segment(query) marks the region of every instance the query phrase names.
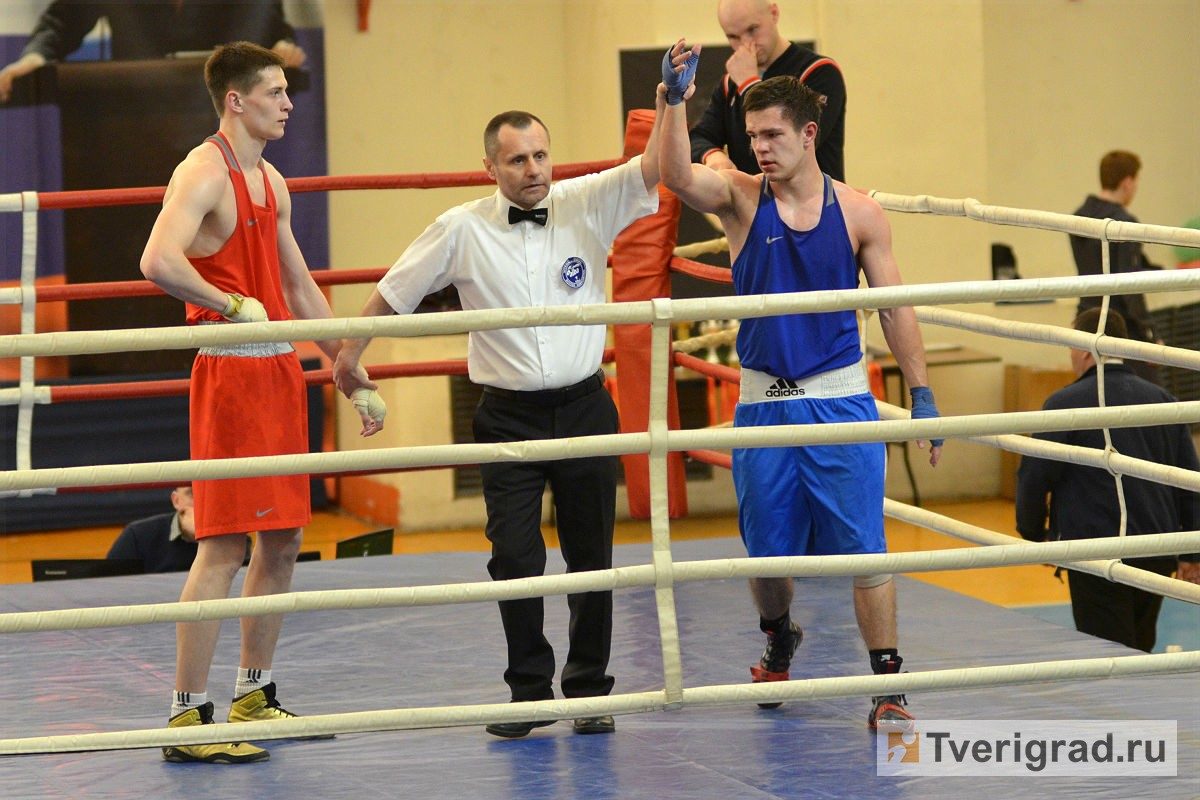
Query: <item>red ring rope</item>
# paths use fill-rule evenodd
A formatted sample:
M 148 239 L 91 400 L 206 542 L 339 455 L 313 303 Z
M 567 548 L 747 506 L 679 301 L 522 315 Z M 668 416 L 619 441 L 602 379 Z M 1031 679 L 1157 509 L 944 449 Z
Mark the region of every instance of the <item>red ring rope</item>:
M 461 187 L 493 184 L 485 171 L 472 172 L 376 175 L 326 176 L 304 177 L 287 179 L 288 190 L 299 193 L 332 190 L 417 188 L 423 189 Z M 82 190 L 37 193 L 39 210 L 70 209 L 103 206 L 150 204 L 161 202 L 167 187 L 137 187 L 120 189 Z M 603 170 L 622 163 L 622 159 L 574 163 L 555 167 L 555 177 L 560 179 L 574 177 Z
M 673 352 L 673 357 L 676 364 L 693 370 L 704 375 L 715 378 L 728 383 L 740 384 L 740 371 L 734 368 L 719 364 L 714 364 L 692 355 L 680 352 Z
M 188 394 L 189 378 L 55 386 L 49 387 L 51 403 L 98 401 L 155 397 L 178 396 Z M 367 371 L 373 380 L 379 380 L 404 377 L 419 377 L 461 375 L 468 375 L 466 359 L 445 360 L 371 366 Z M 317 369 L 304 371 L 305 385 L 331 385 L 333 381 L 331 369 Z M 608 347 L 603 354 L 603 361 L 610 364 L 614 358 L 614 350 Z
M 188 393 L 189 378 L 57 386 L 49 386 L 51 403 L 99 401 L 155 397 L 180 396 Z M 419 377 L 441 375 L 467 375 L 466 360 L 445 360 L 439 361 L 374 366 L 367 369 L 373 380 L 401 377 Z M 332 369 L 317 369 L 304 371 L 305 382 L 307 386 L 332 384 Z
M 53 302 L 151 296 L 160 296 L 166 294 L 149 280 L 132 280 L 43 286 L 37 288 L 37 302 Z M 310 272 L 315 282 L 320 286 L 326 286 L 376 282 L 386 273 L 387 268 L 366 268 L 341 270 L 314 270 Z
M 693 260 L 676 256 L 671 259 L 669 266 L 671 271 L 714 282 L 732 284 L 732 274 L 730 268 L 718 267 L 701 263 Z
M 731 455 L 726 453 L 710 450 L 687 450 L 686 455 L 696 461 L 727 469 L 731 469 L 732 463 Z
M 36 302 L 56 302 L 165 295 L 163 291 L 148 280 L 115 281 L 43 286 L 36 289 Z M 388 268 L 340 269 L 310 270 L 315 283 L 319 286 L 329 286 L 379 282 Z

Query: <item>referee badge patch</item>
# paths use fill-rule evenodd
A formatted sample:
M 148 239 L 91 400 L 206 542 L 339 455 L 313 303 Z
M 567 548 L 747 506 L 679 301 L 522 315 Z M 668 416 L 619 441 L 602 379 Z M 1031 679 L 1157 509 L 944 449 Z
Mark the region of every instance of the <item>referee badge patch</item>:
M 585 284 L 587 273 L 587 268 L 585 263 L 580 257 L 570 257 L 564 263 L 561 270 L 561 277 L 564 283 L 570 287 L 576 289 L 580 288 Z

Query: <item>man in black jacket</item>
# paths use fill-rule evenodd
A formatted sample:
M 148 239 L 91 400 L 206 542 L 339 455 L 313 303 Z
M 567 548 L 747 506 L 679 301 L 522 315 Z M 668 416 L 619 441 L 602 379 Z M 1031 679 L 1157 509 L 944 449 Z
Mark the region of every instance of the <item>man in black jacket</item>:
M 142 559 L 146 573 L 188 571 L 197 553 L 195 534 L 194 504 L 191 486 L 180 486 L 171 492 L 171 501 L 175 512 L 153 516 L 130 522 L 114 542 L 107 555 L 108 559 Z
M 745 131 L 742 96 L 756 82 L 780 75 L 793 75 L 825 98 L 817 140 L 816 158 L 821 171 L 840 181 L 845 181 L 843 152 L 846 88 L 839 66 L 831 59 L 789 42 L 778 31 L 779 10 L 777 5 L 763 0 L 721 0 L 718 7 L 718 20 L 734 52 L 726 63 L 727 73 L 715 90 L 710 103 L 699 122 L 691 130 L 692 161 L 718 169 L 738 169 L 752 175 L 761 172 Z
M 1018 474 L 1016 505 L 1017 530 L 1028 540 L 1093 538 L 1119 535 L 1120 512 L 1114 478 L 1104 469 L 1024 456 Z M 1074 618 L 1077 630 L 1148 652 L 1153 649 L 1162 597 L 1090 574 L 1070 570 L 1069 583 Z M 1200 494 L 1127 476 L 1123 478 L 1128 535 L 1195 530 L 1200 524 Z M 1122 455 L 1200 472 L 1195 446 L 1185 424 L 1110 429 L 1113 448 Z M 1104 358 L 1106 406 L 1177 402 L 1167 391 L 1135 375 L 1120 359 Z M 1071 360 L 1078 379 L 1046 400 L 1044 410 L 1098 407 L 1097 366 L 1091 352 L 1071 349 Z M 1200 584 L 1200 554 L 1132 559 L 1130 565 L 1168 576 L 1178 568 L 1178 578 Z M 1038 438 L 1070 445 L 1103 450 L 1105 446 L 1102 430 L 1077 430 L 1036 434 Z M 1091 309 L 1076 317 L 1074 329 L 1091 332 L 1098 329 L 1100 309 Z M 1110 310 L 1104 333 L 1109 336 L 1127 338 L 1124 320 Z

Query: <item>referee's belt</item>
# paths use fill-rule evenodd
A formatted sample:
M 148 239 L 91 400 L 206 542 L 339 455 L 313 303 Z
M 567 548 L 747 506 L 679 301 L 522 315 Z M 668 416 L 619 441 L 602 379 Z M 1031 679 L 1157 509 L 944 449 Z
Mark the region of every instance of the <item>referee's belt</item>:
M 485 385 L 481 390 L 486 394 L 506 399 L 533 405 L 549 407 L 564 405 L 599 390 L 605 383 L 605 374 L 601 368 L 594 374 L 574 384 L 564 387 L 552 389 L 528 391 L 511 390 Z

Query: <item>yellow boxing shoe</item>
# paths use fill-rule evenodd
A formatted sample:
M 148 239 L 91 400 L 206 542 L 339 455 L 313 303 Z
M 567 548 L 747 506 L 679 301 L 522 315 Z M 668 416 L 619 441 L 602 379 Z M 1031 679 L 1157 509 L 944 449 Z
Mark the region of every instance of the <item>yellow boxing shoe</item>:
M 269 720 L 292 719 L 298 716 L 282 707 L 276 699 L 276 684 L 272 682 L 233 700 L 227 722 L 233 723 Z M 315 736 L 295 737 L 298 740 L 333 739 L 334 734 L 320 734 Z
M 267 750 L 242 742 L 171 746 L 162 748 L 163 758 L 169 762 L 195 762 L 225 764 L 247 763 L 268 760 L 270 755 Z M 186 727 L 196 725 L 213 724 L 213 705 L 211 701 L 200 706 L 189 709 L 170 718 L 168 728 Z

